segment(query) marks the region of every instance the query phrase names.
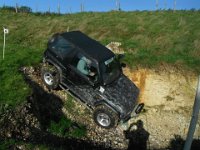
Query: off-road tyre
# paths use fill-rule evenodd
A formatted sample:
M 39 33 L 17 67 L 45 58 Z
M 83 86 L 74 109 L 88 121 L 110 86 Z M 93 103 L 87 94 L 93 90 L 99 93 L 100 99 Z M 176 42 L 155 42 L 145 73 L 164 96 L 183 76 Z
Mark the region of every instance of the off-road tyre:
M 119 118 L 118 114 L 106 106 L 104 105 L 99 105 L 101 106 L 97 106 L 94 111 L 93 116 L 93 120 L 94 118 L 95 123 L 103 128 L 109 129 L 117 126 L 119 119 Z
M 59 87 L 60 79 L 60 75 L 58 70 L 55 66 L 45 63 L 42 65 L 41 72 L 41 77 L 44 84 L 45 84 L 48 89 L 53 90 L 58 88 Z

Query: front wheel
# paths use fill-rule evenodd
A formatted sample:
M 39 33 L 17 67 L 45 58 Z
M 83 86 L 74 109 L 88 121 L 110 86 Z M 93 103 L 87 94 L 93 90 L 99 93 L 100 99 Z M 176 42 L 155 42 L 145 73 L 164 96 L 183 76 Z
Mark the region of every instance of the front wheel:
M 42 79 L 44 83 L 48 89 L 54 89 L 58 88 L 59 84 L 59 73 L 55 66 L 47 64 L 45 64 L 42 66 L 41 73 Z
M 104 128 L 109 129 L 115 127 L 117 124 L 119 119 L 117 114 L 107 107 L 103 105 L 102 105 L 100 106 L 99 106 L 95 109 L 93 117 L 94 117 L 94 120 L 96 124 Z

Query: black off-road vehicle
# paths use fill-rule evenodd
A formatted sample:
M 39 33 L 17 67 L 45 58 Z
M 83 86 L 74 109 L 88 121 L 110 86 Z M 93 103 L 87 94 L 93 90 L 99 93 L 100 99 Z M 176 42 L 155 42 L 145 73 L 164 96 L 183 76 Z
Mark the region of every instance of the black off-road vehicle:
M 117 125 L 118 122 L 121 121 L 125 122 L 134 114 L 140 113 L 144 105 L 143 103 L 139 104 L 137 102 L 137 98 L 139 94 L 139 90 L 134 83 L 133 83 L 124 75 L 122 71 L 122 67 L 125 67 L 125 64 L 119 62 L 123 55 L 115 55 L 114 53 L 98 42 L 90 38 L 81 32 L 79 31 L 73 31 L 53 35 L 51 39 L 48 41 L 48 45 L 46 51 L 44 52 L 43 65 L 41 72 L 42 76 L 42 80 L 49 89 L 55 89 L 59 86 L 66 90 L 75 97 L 88 105 L 93 111 L 93 116 L 96 123 L 102 127 L 107 128 L 111 128 Z

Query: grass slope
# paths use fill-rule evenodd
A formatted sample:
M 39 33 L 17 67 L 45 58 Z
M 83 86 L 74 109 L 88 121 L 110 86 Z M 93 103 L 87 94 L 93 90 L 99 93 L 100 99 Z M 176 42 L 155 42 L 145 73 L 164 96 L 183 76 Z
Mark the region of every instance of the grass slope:
M 131 67 L 138 65 L 145 67 L 156 67 L 163 63 L 173 64 L 187 68 L 191 68 L 195 71 L 200 72 L 200 20 L 200 11 L 177 11 L 174 13 L 171 11 L 147 12 L 149 11 L 137 12 L 118 12 L 96 13 L 91 12 L 66 15 L 50 15 L 18 14 L 0 11 L 0 27 L 5 26 L 9 28 L 10 32 L 7 38 L 7 45 L 6 49 L 5 60 L 0 57 L 0 104 L 5 104 L 16 105 L 22 102 L 31 91 L 28 86 L 23 80 L 23 78 L 19 71 L 20 66 L 37 65 L 41 60 L 43 51 L 46 47 L 47 40 L 53 33 L 66 31 L 68 27 L 71 30 L 80 30 L 88 35 L 104 44 L 107 44 L 112 41 L 121 42 L 127 56 L 125 60 L 127 64 Z M 3 45 L 3 33 L 0 37 L 0 49 Z M 0 50 L 0 56 L 2 56 L 2 50 Z

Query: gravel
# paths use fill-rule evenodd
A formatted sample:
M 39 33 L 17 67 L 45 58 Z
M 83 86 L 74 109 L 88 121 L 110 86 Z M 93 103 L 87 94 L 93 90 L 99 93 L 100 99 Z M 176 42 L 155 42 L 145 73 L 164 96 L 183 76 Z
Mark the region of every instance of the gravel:
M 107 130 L 100 127 L 95 124 L 92 117 L 92 113 L 79 101 L 74 101 L 74 107 L 76 107 L 72 109 L 77 111 L 71 111 L 59 104 L 67 101 L 68 94 L 61 90 L 53 91 L 49 91 L 44 87 L 40 78 L 40 74 L 39 69 L 41 67 L 36 68 L 30 67 L 29 68 L 23 67 L 21 70 L 29 81 L 31 87 L 33 87 L 32 85 L 36 84 L 39 88 L 32 90 L 40 92 L 43 90 L 50 96 L 44 98 L 58 97 L 63 101 L 58 103 L 51 100 L 43 106 L 34 101 L 36 97 L 33 96 L 29 97 L 27 102 L 18 107 L 14 110 L 5 111 L 5 113 L 1 114 L 0 125 L 1 129 L 0 132 L 0 136 L 4 138 L 14 138 L 25 141 L 32 140 L 34 141 L 39 135 L 37 135 L 39 131 L 43 132 L 44 131 L 41 126 L 41 120 L 43 117 L 38 115 L 37 111 L 42 109 L 47 110 L 58 111 L 53 115 L 58 115 L 62 113 L 74 122 L 82 124 L 86 126 L 87 130 L 87 136 L 79 140 L 83 141 L 90 141 L 94 145 L 101 145 L 105 149 L 128 149 L 144 149 L 173 149 L 174 144 L 180 146 L 180 140 L 184 141 L 187 134 L 190 118 L 191 113 L 187 112 L 190 112 L 191 108 L 184 108 L 184 110 L 174 111 L 169 110 L 171 109 L 162 109 L 163 107 L 158 106 L 145 108 L 141 115 L 136 118 L 132 118 L 126 123 L 121 123 L 115 128 Z M 194 138 L 198 140 L 200 134 L 199 125 L 198 123 Z M 44 138 L 47 133 L 44 132 Z M 180 149 L 183 148 L 181 144 Z M 47 115 L 48 118 L 48 114 L 43 114 Z

